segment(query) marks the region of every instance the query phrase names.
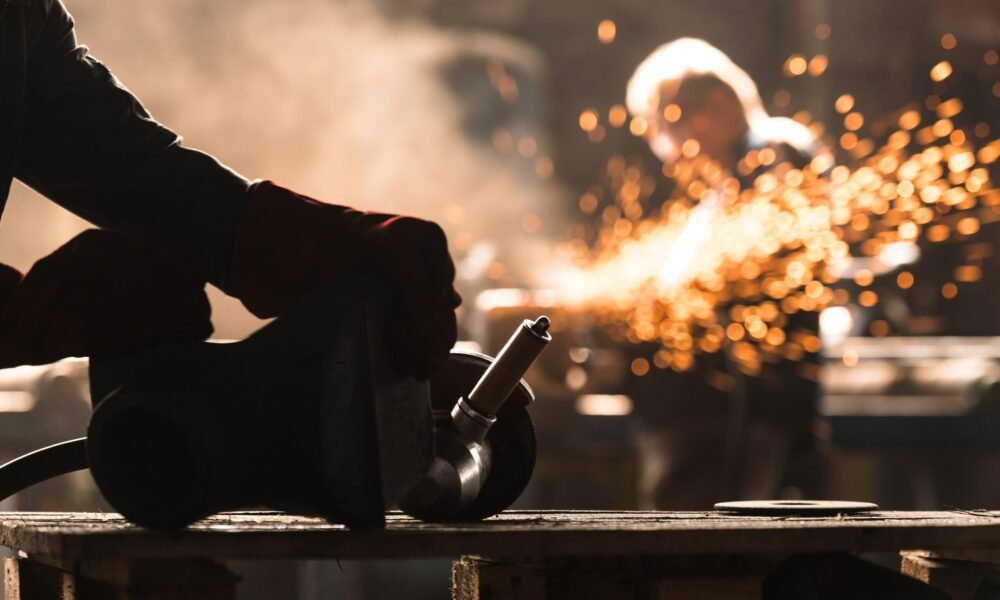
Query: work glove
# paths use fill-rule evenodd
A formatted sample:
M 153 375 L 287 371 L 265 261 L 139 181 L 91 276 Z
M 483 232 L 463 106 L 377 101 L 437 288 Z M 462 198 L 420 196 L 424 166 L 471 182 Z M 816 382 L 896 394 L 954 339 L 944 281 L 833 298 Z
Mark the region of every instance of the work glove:
M 239 299 L 254 314 L 262 319 L 278 316 L 308 292 L 336 286 L 340 282 L 373 275 L 387 284 L 390 297 L 386 324 L 386 347 L 399 370 L 424 380 L 443 363 L 457 338 L 455 310 L 461 301 L 453 286 L 455 271 L 442 229 L 434 223 L 411 217 L 359 211 L 349 207 L 326 204 L 295 193 L 267 181 L 254 183 L 238 228 L 233 259 L 224 290 Z
M 4 266 L 0 270 L 0 368 L 32 364 L 45 364 L 70 356 L 101 358 L 120 355 L 153 345 L 204 340 L 211 334 L 210 308 L 202 280 L 186 269 L 184 263 L 162 249 L 149 245 L 139 238 L 110 231 L 88 230 L 36 263 L 23 278 L 15 269 Z

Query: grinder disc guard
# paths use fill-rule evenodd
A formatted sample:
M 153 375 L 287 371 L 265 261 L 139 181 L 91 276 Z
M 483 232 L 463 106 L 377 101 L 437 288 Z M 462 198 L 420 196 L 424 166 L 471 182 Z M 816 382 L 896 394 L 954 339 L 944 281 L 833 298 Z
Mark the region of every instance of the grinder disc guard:
M 497 420 L 485 438 L 492 451 L 492 467 L 479 494 L 473 502 L 451 518 L 461 521 L 480 520 L 497 514 L 510 506 L 525 490 L 532 476 L 537 452 L 535 432 L 527 407 L 533 400 L 533 393 L 522 379 L 496 414 Z M 452 351 L 448 361 L 431 379 L 431 401 L 436 419 L 447 420 L 457 399 L 469 394 L 493 361 L 487 356 L 472 352 Z

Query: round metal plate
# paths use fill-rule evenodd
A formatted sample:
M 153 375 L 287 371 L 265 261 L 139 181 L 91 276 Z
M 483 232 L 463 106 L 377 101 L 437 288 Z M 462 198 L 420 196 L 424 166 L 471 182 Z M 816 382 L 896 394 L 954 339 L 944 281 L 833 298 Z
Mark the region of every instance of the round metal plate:
M 850 514 L 878 510 L 878 505 L 864 502 L 841 501 L 781 500 L 766 500 L 764 501 L 749 501 L 727 502 L 718 503 L 714 505 L 715 510 L 744 515 L 769 516 L 776 515 L 823 516 L 841 514 Z
M 480 520 L 499 513 L 508 507 L 523 493 L 532 476 L 537 452 L 535 432 L 527 407 L 533 400 L 533 394 L 523 380 L 514 390 L 498 412 L 497 419 L 487 436 L 492 452 L 492 469 L 478 497 L 457 516 L 454 520 Z M 460 397 L 469 393 L 492 362 L 492 358 L 476 353 L 453 350 L 446 364 L 431 379 L 431 398 L 433 410 L 449 412 Z

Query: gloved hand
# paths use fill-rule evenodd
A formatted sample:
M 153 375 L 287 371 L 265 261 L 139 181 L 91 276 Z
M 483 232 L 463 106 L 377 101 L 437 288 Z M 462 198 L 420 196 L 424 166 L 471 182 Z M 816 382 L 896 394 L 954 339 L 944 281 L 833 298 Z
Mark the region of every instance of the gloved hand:
M 233 259 L 224 290 L 242 301 L 257 317 L 268 318 L 279 315 L 304 293 L 333 285 L 351 275 L 372 273 L 387 280 L 391 294 L 387 346 L 399 369 L 424 380 L 444 362 L 457 337 L 455 311 L 461 300 L 453 286 L 455 272 L 443 231 L 436 224 L 412 217 L 362 212 L 348 207 L 326 204 L 295 193 L 264 180 L 252 185 L 249 201 L 239 225 Z
M 182 262 L 135 237 L 110 231 L 88 230 L 36 263 L 22 279 L 17 271 L 9 267 L 0 270 L 0 367 L 48 363 L 70 356 L 109 357 L 157 344 L 203 340 L 211 334 L 210 309 L 202 280 L 186 270 Z

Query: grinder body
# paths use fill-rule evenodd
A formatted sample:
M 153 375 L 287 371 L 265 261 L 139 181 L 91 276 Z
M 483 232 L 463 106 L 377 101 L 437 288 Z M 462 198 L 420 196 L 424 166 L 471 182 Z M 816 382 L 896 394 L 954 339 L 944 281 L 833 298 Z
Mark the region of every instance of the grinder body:
M 132 521 L 152 528 L 173 529 L 212 513 L 255 505 L 319 515 L 351 526 L 376 527 L 384 523 L 384 512 L 429 466 L 433 450 L 432 417 L 427 384 L 395 373 L 383 351 L 380 297 L 357 285 L 346 292 L 317 294 L 245 340 L 231 344 L 198 343 L 157 348 L 119 360 L 92 361 L 91 385 L 96 407 L 88 430 L 87 453 L 94 480 L 113 507 Z

